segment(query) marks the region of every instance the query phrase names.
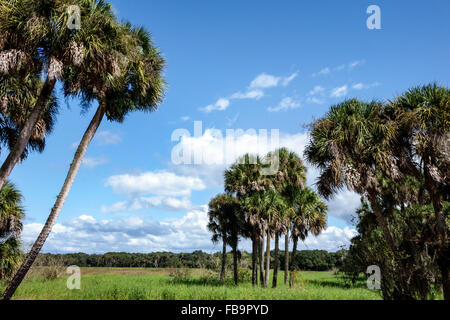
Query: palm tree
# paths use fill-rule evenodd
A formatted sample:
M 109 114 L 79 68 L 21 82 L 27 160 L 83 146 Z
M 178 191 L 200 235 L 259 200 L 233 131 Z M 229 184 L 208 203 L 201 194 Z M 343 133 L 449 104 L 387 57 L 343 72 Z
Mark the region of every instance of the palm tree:
M 297 247 L 299 239 L 304 241 L 310 233 L 315 236 L 319 235 L 327 227 L 327 207 L 315 192 L 309 188 L 304 188 L 298 195 L 296 199 L 296 213 L 294 218 L 293 216 L 292 236 L 293 242 L 293 248 L 291 260 L 291 273 L 289 283 L 291 287 L 293 284 L 293 274 L 296 269 L 296 265 L 295 260 Z
M 68 84 L 80 85 L 85 102 L 95 98 L 100 102 L 96 112 L 82 138 L 74 156 L 64 183 L 45 225 L 29 253 L 3 295 L 2 299 L 10 299 L 28 271 L 37 256 L 49 234 L 60 212 L 70 190 L 88 147 L 104 116 L 111 121 L 122 121 L 128 112 L 137 110 L 150 111 L 156 110 L 158 105 L 162 100 L 165 84 L 162 78 L 162 74 L 165 62 L 151 42 L 149 34 L 142 28 L 131 28 L 130 24 L 111 26 L 116 28 L 115 32 L 110 32 L 117 37 L 106 42 L 107 45 L 103 54 L 105 65 L 98 65 L 97 56 L 87 57 L 86 66 L 98 66 L 102 70 L 106 70 L 105 74 L 99 73 L 94 69 L 75 67 L 70 71 Z M 76 92 L 70 85 L 66 85 L 66 95 Z M 118 62 L 118 58 L 125 58 L 123 65 Z M 79 84 L 77 79 L 81 78 L 85 82 Z
M 389 146 L 393 156 L 399 159 L 401 170 L 423 182 L 424 187 L 429 193 L 435 214 L 436 235 L 440 243 L 438 263 L 441 271 L 443 284 L 444 298 L 450 301 L 450 250 L 448 238 L 448 228 L 445 221 L 445 216 L 443 208 L 443 198 L 450 201 L 450 141 L 450 90 L 434 83 L 410 89 L 395 99 L 386 108 L 384 114 L 391 122 L 392 126 L 395 130 L 395 134 Z M 396 175 L 387 172 L 388 176 L 398 181 L 404 180 L 404 176 Z
M 2 50 L 0 57 L 0 71 L 6 74 L 12 74 L 20 66 L 27 66 L 35 72 L 45 71 L 46 77 L 32 110 L 23 125 L 13 147 L 0 168 L 0 188 L 2 187 L 14 167 L 20 160 L 35 129 L 53 96 L 53 91 L 57 81 L 65 78 L 63 70 L 65 66 L 81 66 L 86 56 L 92 56 L 101 49 L 106 49 L 103 37 L 111 36 L 111 26 L 114 21 L 111 7 L 102 0 L 57 0 L 53 1 L 39 0 L 7 0 L 0 3 L 0 43 Z M 80 9 L 83 20 L 83 27 L 80 31 L 68 29 L 66 24 L 69 17 L 68 7 L 72 5 L 77 5 Z M 97 63 L 104 63 L 98 56 Z
M 380 185 L 377 175 L 379 171 L 386 166 L 387 155 L 383 146 L 393 135 L 393 129 L 385 122 L 374 120 L 378 113 L 383 107 L 382 103 L 374 101 L 367 103 L 362 102 L 355 99 L 351 99 L 332 107 L 325 117 L 314 122 L 311 126 L 311 139 L 305 151 L 305 155 L 308 161 L 318 167 L 321 171 L 317 184 L 319 193 L 327 199 L 331 197 L 345 185 L 349 189 L 357 192 L 363 196 L 367 196 L 376 215 L 378 223 L 393 254 L 397 252 L 397 248 L 382 211 L 379 195 Z M 389 166 L 392 172 L 398 172 L 395 162 L 390 161 Z
M 228 194 L 221 194 L 213 198 L 209 203 L 209 209 L 208 213 L 209 219 L 208 228 L 213 234 L 212 241 L 215 242 L 222 238 L 223 245 L 221 271 L 220 276 L 220 282 L 224 282 L 225 277 L 226 255 L 226 247 L 228 243 L 231 246 L 233 251 L 233 259 L 234 281 L 237 286 L 238 282 L 238 254 L 237 250 L 239 238 L 239 229 L 240 231 L 239 220 L 240 210 L 238 201 L 235 197 Z
M 283 211 L 278 220 L 278 228 L 276 229 L 285 234 L 285 254 L 284 277 L 284 282 L 286 286 L 288 282 L 289 266 L 289 232 L 291 228 L 291 218 L 295 211 L 295 199 L 297 195 L 304 187 L 306 183 L 306 168 L 298 155 L 290 151 L 285 148 L 281 148 L 273 153 L 269 153 L 268 157 L 277 156 L 279 161 L 279 169 L 277 175 L 272 177 L 273 183 L 278 193 L 283 197 L 286 208 Z M 273 287 L 276 287 L 277 281 L 277 270 L 274 270 Z M 275 253 L 277 256 L 278 248 L 278 243 L 276 240 L 275 247 Z M 278 262 L 276 257 L 275 267 L 278 267 Z
M 20 241 L 17 239 L 22 231 L 23 226 L 21 221 L 24 216 L 24 211 L 21 203 L 23 198 L 21 194 L 12 183 L 7 182 L 0 191 L 0 279 L 8 279 L 13 273 L 18 266 L 22 257 L 21 246 Z
M 248 200 L 251 195 L 255 196 L 260 192 L 265 191 L 264 180 L 261 174 L 262 163 L 260 158 L 257 156 L 246 154 L 238 159 L 236 163 L 232 165 L 230 169 L 226 170 L 224 174 L 224 183 L 226 192 L 235 195 L 241 204 L 243 212 L 244 220 L 248 227 L 247 234 L 250 234 L 252 241 L 252 280 L 253 286 L 257 284 L 257 262 L 259 259 L 260 280 L 262 285 L 264 285 L 264 238 L 265 222 L 261 217 L 258 206 L 253 206 L 251 201 Z

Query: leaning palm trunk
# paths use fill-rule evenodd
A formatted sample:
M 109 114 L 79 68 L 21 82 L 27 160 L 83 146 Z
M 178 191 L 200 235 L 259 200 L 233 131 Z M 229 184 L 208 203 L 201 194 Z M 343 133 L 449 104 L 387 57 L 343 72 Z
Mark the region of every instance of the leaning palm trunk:
M 270 234 L 269 227 L 267 227 L 266 250 L 266 261 L 265 274 L 264 287 L 268 287 L 270 272 L 270 244 L 271 238 Z
M 279 234 L 280 233 L 276 232 L 275 237 L 275 243 L 274 262 L 274 266 L 273 277 L 272 286 L 274 289 L 277 285 L 278 268 L 279 260 L 278 262 L 279 256 Z
M 49 75 L 46 80 L 42 88 L 38 99 L 30 115 L 21 131 L 19 136 L 14 146 L 0 168 L 0 189 L 2 188 L 14 167 L 19 162 L 37 123 L 42 116 L 51 97 L 56 81 L 56 77 Z
M 88 147 L 98 128 L 104 116 L 106 109 L 106 103 L 101 103 L 83 136 L 83 137 L 77 149 L 62 188 L 47 220 L 41 232 L 28 255 L 16 273 L 3 294 L 2 299 L 7 300 L 11 299 L 11 298 L 18 287 L 31 267 L 49 235 L 62 208 L 73 183 Z
M 221 262 L 221 263 L 220 282 L 223 283 L 225 279 L 226 258 L 226 245 L 225 236 L 222 236 L 223 246 Z
M 259 259 L 260 277 L 260 283 L 263 288 L 264 286 L 264 245 L 264 232 L 263 232 L 260 237 L 259 246 Z
M 293 238 L 293 248 L 291 260 L 291 269 L 289 282 L 289 286 L 292 287 L 294 282 L 294 274 L 296 267 L 295 269 L 296 262 L 295 264 L 296 249 L 297 251 L 298 238 L 299 237 L 295 236 Z
M 285 236 L 285 257 L 284 276 L 284 284 L 287 285 L 288 283 L 289 265 L 289 231 L 286 231 Z

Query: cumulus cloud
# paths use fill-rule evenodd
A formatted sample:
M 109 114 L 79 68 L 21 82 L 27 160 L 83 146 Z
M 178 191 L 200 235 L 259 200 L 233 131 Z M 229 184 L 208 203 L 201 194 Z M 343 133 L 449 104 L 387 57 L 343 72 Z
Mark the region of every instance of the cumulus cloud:
M 270 112 L 276 112 L 299 108 L 301 106 L 300 102 L 296 101 L 290 97 L 285 97 L 287 98 L 283 98 L 279 104 L 277 106 L 273 107 L 269 107 L 267 110 Z
M 171 197 L 156 196 L 154 197 L 140 197 L 134 198 L 128 201 L 117 202 L 109 206 L 104 205 L 100 208 L 103 213 L 118 212 L 132 211 L 149 208 L 156 208 L 168 211 L 190 210 L 193 207 L 191 201 L 187 198 L 180 198 L 182 199 Z
M 353 85 L 352 84 L 352 89 L 357 90 L 361 90 L 368 89 L 372 87 L 376 87 L 380 85 L 380 83 L 376 82 L 375 82 L 371 84 L 366 84 L 359 82 L 361 83 L 357 83 Z
M 223 98 L 221 98 L 217 100 L 216 103 L 212 104 L 209 105 L 203 108 L 200 108 L 200 110 L 208 113 L 209 112 L 216 110 L 222 111 L 227 109 L 230 104 L 230 103 L 229 99 Z
M 265 89 L 267 88 L 276 87 L 280 85 L 285 86 L 290 85 L 288 84 L 298 76 L 298 72 L 296 72 L 291 75 L 287 77 L 280 77 L 264 73 L 261 74 L 256 77 L 250 84 L 250 88 L 261 88 Z
M 337 98 L 342 97 L 348 94 L 348 89 L 347 85 L 345 85 L 343 86 L 334 88 L 331 92 L 330 96 L 333 97 Z
M 212 252 L 219 251 L 220 247 L 210 242 L 211 235 L 207 228 L 208 218 L 206 205 L 200 209 L 190 211 L 180 218 L 174 219 L 167 219 L 160 222 L 153 220 L 146 220 L 136 217 L 117 220 L 98 220 L 91 216 L 84 215 L 64 223 L 56 224 L 44 246 L 43 252 L 64 253 L 82 252 L 89 253 L 102 253 L 114 251 L 119 252 L 139 252 L 143 253 L 159 251 L 184 252 L 191 252 L 197 250 Z M 322 249 L 336 252 L 342 246 L 348 246 L 351 238 L 356 235 L 356 230 L 347 228 L 328 227 L 319 237 L 309 236 L 304 243 L 306 249 Z M 40 223 L 25 224 L 21 239 L 28 248 L 34 241 L 43 227 Z M 240 243 L 240 249 L 250 251 L 251 247 L 249 240 L 245 240 Z M 281 247 L 284 241 L 281 239 Z M 299 248 L 303 249 L 301 243 Z
M 127 174 L 111 176 L 106 181 L 105 186 L 112 187 L 115 193 L 136 196 L 148 194 L 167 196 L 189 196 L 193 190 L 202 190 L 206 187 L 201 179 L 194 177 L 177 175 L 172 172 L 164 171 L 151 172 L 151 171 L 136 175 Z
M 330 69 L 327 67 L 323 69 L 316 73 L 312 73 L 314 74 L 311 76 L 316 77 L 322 75 L 326 75 L 331 73 Z

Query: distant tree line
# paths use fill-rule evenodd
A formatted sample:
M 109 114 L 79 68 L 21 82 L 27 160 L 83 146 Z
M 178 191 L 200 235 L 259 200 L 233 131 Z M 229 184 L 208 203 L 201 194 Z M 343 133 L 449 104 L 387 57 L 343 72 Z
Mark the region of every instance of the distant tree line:
M 130 268 L 134 267 L 147 268 L 194 268 L 219 269 L 222 253 L 219 252 L 210 254 L 202 251 L 195 251 L 191 253 L 178 253 L 164 252 L 142 253 L 111 252 L 103 254 L 90 254 L 82 253 L 60 254 L 53 254 L 49 253 L 41 254 L 40 253 L 35 265 L 42 266 L 52 265 L 56 261 L 65 266 L 74 265 L 81 267 L 125 267 Z M 295 263 L 298 270 L 319 271 L 332 270 L 341 266 L 345 250 L 341 250 L 337 252 L 328 252 L 324 250 L 304 250 L 297 252 Z M 251 269 L 251 253 L 244 251 L 240 252 L 239 267 Z M 284 262 L 284 252 L 280 252 L 278 264 L 283 266 Z M 271 258 L 271 266 L 273 266 L 275 261 Z

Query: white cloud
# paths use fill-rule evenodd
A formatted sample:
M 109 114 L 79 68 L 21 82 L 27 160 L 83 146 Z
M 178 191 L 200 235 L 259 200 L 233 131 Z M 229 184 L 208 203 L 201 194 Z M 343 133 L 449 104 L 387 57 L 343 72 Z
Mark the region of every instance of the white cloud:
M 250 84 L 250 88 L 252 89 L 257 88 L 261 88 L 265 89 L 267 88 L 276 87 L 280 84 L 283 86 L 287 86 L 293 80 L 298 76 L 298 72 L 296 72 L 291 75 L 287 77 L 279 77 L 264 73 L 261 74 L 256 77 Z
M 365 62 L 365 60 L 356 60 L 358 61 L 354 61 L 350 63 L 349 64 L 349 69 L 352 69 L 356 67 L 364 64 Z
M 331 97 L 335 97 L 337 98 L 342 97 L 348 94 L 348 89 L 347 85 L 343 85 L 345 86 L 334 88 L 331 92 Z
M 98 145 L 110 145 L 117 144 L 121 142 L 122 142 L 122 137 L 121 139 L 120 135 L 112 133 L 108 131 L 100 131 L 96 136 L 96 141 Z
M 326 75 L 331 73 L 330 69 L 327 67 L 323 69 L 318 72 L 313 74 L 312 76 L 315 77 L 322 75 Z
M 287 98 L 283 98 L 282 100 L 277 106 L 273 107 L 269 107 L 268 110 L 270 112 L 275 112 L 282 111 L 286 110 L 299 108 L 301 106 L 300 102 L 294 100 L 290 97 L 285 97 Z
M 229 99 L 223 98 L 221 98 L 217 100 L 215 104 L 212 104 L 200 109 L 202 111 L 206 112 L 210 112 L 215 110 L 222 111 L 227 109 L 230 104 L 230 103 Z
M 180 199 L 171 197 L 156 196 L 154 197 L 139 197 L 126 201 L 117 202 L 109 206 L 103 205 L 100 210 L 104 213 L 117 212 L 132 211 L 149 208 L 156 208 L 169 211 L 189 210 L 193 208 L 191 201 L 187 198 Z
M 215 252 L 220 250 L 220 245 L 213 244 L 210 239 L 211 235 L 207 228 L 208 218 L 206 205 L 200 209 L 190 211 L 179 219 L 167 219 L 161 222 L 134 217 L 116 220 L 98 220 L 91 216 L 84 215 L 66 222 L 56 224 L 53 229 L 43 248 L 43 252 L 64 253 L 84 252 L 89 254 L 111 252 L 139 252 L 144 253 L 160 251 L 183 252 L 191 252 L 197 250 L 202 250 L 208 252 Z M 318 237 L 309 236 L 300 246 L 301 249 L 320 249 L 332 251 L 336 251 L 342 246 L 348 246 L 351 238 L 356 235 L 356 230 L 347 227 L 341 228 L 330 226 Z M 26 247 L 30 246 L 34 241 L 43 227 L 40 223 L 25 224 L 22 238 Z M 249 240 L 243 240 L 240 244 L 240 249 L 250 251 L 251 247 Z M 283 238 L 279 244 L 283 247 Z
M 259 89 L 254 89 L 256 90 L 251 90 L 244 93 L 240 92 L 238 92 L 230 96 L 230 99 L 253 99 L 258 100 L 265 96 L 263 91 Z
M 181 117 L 182 122 L 183 121 L 187 121 L 190 120 L 190 117 L 188 116 L 185 116 Z
M 177 175 L 171 172 L 164 171 L 150 172 L 152 171 L 136 175 L 132 175 L 128 174 L 111 176 L 106 181 L 105 186 L 113 187 L 113 191 L 119 194 L 123 194 L 130 195 L 135 197 L 141 195 L 150 194 L 168 196 L 189 196 L 193 190 L 202 190 L 206 188 L 202 180 L 196 177 L 182 176 Z
M 309 91 L 308 95 L 311 96 L 313 96 L 324 92 L 326 90 L 321 86 L 318 85 L 316 86 L 310 91 Z
M 331 199 L 327 203 L 329 209 L 329 213 L 335 217 L 339 218 L 348 222 L 355 216 L 356 209 L 358 209 L 361 205 L 361 199 L 360 195 L 346 189 L 337 194 Z
M 103 157 L 85 157 L 82 162 L 82 165 L 87 168 L 91 169 L 100 165 L 102 165 L 108 163 L 108 159 L 107 159 Z
M 360 90 L 369 89 L 369 88 L 379 86 L 380 84 L 379 82 L 375 82 L 371 84 L 357 83 L 353 85 L 352 84 L 352 89 L 356 90 Z

